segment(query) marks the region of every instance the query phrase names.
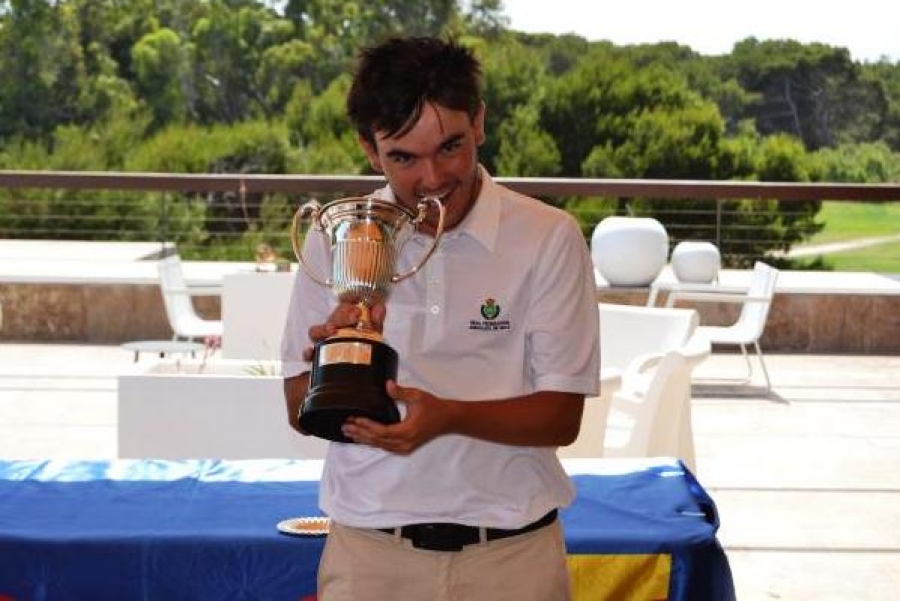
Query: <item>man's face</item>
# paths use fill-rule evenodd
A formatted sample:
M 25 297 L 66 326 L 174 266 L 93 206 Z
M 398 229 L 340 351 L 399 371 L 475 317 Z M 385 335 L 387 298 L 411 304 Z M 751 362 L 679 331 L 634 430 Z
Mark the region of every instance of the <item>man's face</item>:
M 460 223 L 473 205 L 480 187 L 478 172 L 477 148 L 484 142 L 484 105 L 472 120 L 465 111 L 451 110 L 436 104 L 427 103 L 423 106 L 420 119 L 409 131 L 399 137 L 385 137 L 382 132 L 376 132 L 374 146 L 362 139 L 363 147 L 373 168 L 385 174 L 399 204 L 415 211 L 419 200 L 427 196 L 439 196 L 445 207 L 445 229 L 451 229 Z M 437 221 L 435 212 L 431 212 L 421 229 L 432 234 Z

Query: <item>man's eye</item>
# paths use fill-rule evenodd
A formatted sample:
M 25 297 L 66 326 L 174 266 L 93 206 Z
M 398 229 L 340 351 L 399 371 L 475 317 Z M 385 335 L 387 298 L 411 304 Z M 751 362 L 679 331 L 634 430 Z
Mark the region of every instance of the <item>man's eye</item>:
M 443 148 L 444 152 L 450 153 L 458 149 L 461 145 L 461 140 L 455 140 L 445 144 Z
M 391 156 L 394 163 L 401 164 L 408 164 L 413 160 L 411 156 L 407 155 L 402 155 L 396 154 Z

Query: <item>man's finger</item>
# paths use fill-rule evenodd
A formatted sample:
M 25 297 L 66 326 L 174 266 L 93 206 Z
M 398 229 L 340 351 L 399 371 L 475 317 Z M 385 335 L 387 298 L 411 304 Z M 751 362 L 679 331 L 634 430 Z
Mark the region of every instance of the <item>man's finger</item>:
M 382 332 L 384 323 L 386 316 L 386 307 L 384 303 L 378 303 L 370 308 L 370 320 L 373 326 L 377 331 Z
M 355 304 L 341 302 L 330 316 L 327 323 L 331 324 L 337 327 L 351 327 L 357 324 L 360 318 L 360 308 Z
M 369 419 L 361 417 L 349 417 L 342 425 L 342 433 L 346 436 L 357 442 L 368 444 L 372 444 L 376 441 L 385 436 L 387 432 L 384 425 Z
M 407 389 L 398 385 L 395 380 L 388 380 L 386 388 L 388 394 L 392 399 L 403 402 L 406 402 L 408 396 L 407 393 Z
M 327 338 L 337 332 L 337 328 L 333 323 L 329 322 L 329 323 L 311 326 L 308 331 L 308 335 L 311 341 L 318 342 Z

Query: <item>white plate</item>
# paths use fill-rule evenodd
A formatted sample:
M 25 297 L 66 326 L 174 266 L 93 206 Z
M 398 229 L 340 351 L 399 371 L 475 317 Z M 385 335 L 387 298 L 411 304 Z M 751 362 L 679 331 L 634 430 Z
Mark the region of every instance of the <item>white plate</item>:
M 298 517 L 284 520 L 277 524 L 277 528 L 280 532 L 293 535 L 312 536 L 323 536 L 328 533 L 330 522 L 329 518 L 325 517 Z

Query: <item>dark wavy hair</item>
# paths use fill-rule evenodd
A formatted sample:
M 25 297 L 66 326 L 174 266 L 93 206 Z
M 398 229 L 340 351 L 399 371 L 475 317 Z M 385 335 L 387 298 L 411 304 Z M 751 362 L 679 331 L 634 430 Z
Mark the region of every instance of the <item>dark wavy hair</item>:
M 403 135 L 417 123 L 424 103 L 433 103 L 452 110 L 465 111 L 474 119 L 481 105 L 481 66 L 471 51 L 454 42 L 428 37 L 391 38 L 379 45 L 362 50 L 347 101 L 348 116 L 362 137 L 374 145 L 376 131 L 385 132 L 388 137 Z

